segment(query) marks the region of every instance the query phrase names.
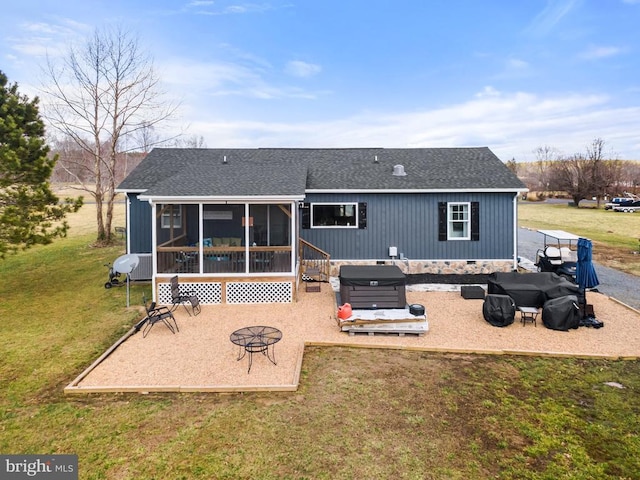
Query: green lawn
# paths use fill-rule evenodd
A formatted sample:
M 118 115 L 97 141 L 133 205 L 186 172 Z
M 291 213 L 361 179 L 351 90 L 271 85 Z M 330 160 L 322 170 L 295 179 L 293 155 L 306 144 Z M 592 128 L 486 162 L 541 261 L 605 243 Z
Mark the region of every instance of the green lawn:
M 640 276 L 640 255 L 632 253 L 640 251 L 640 213 L 634 214 L 615 212 L 602 209 L 569 207 L 565 204 L 551 204 L 531 202 L 520 202 L 518 213 L 520 226 L 537 229 L 561 229 L 593 240 L 596 260 L 604 264 Z
M 211 394 L 94 394 L 83 397 L 65 397 L 62 389 L 141 318 L 137 306 L 126 309 L 126 288 L 103 289 L 108 270 L 102 265 L 123 253 L 122 248 L 98 249 L 90 247 L 91 237 L 82 235 L 24 252 L 0 262 L 2 286 L 0 353 L 0 453 L 78 453 L 81 479 L 314 479 L 393 478 L 426 479 L 636 479 L 640 470 L 640 369 L 638 361 L 622 361 L 447 355 L 416 352 L 338 348 L 313 348 L 306 351 L 300 389 L 295 393 Z M 148 284 L 132 287 L 132 303 L 139 305 L 142 294 L 151 295 Z M 625 388 L 610 387 L 606 382 L 617 382 Z

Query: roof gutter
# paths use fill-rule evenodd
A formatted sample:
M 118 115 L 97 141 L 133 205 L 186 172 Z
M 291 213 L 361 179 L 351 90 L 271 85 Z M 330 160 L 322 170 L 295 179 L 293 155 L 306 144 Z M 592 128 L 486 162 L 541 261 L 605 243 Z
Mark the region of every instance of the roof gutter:
M 287 202 L 302 201 L 305 197 L 300 195 L 290 196 L 278 196 L 274 195 L 254 196 L 165 196 L 139 195 L 139 200 L 145 200 L 151 203 L 190 203 L 194 204 L 203 203 L 260 203 Z
M 396 194 L 409 193 L 519 193 L 529 191 L 525 186 L 521 188 L 503 188 L 497 189 L 475 188 L 447 189 L 307 189 L 305 193 L 373 193 L 377 194 L 384 193 L 392 193 Z
M 122 193 L 126 194 L 131 193 L 142 193 L 148 190 L 146 189 L 123 189 L 117 188 L 113 191 L 116 193 Z

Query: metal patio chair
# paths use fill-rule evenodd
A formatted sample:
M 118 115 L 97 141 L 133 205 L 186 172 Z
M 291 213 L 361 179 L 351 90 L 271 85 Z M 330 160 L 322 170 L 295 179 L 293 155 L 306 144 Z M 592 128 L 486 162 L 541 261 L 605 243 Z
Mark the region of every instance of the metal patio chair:
M 145 297 L 142 297 L 147 315 L 140 324 L 140 325 L 144 324 L 143 333 L 143 338 L 145 338 L 154 325 L 159 322 L 163 323 L 174 334 L 179 331 L 177 323 L 171 311 L 166 307 L 162 306 L 158 307 L 155 302 L 151 302 L 148 306 Z M 173 320 L 173 326 L 171 323 Z
M 197 315 L 200 313 L 201 309 L 200 303 L 195 291 L 182 291 L 179 284 L 178 276 L 176 275 L 170 279 L 171 287 L 172 307 L 171 311 L 174 311 L 179 305 L 183 305 L 183 306 L 189 315 Z M 191 304 L 191 313 L 187 307 L 187 304 Z

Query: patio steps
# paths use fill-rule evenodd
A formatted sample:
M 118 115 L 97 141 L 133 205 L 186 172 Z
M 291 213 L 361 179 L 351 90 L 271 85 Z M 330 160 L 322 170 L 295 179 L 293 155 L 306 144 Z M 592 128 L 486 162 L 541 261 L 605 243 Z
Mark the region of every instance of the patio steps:
M 321 292 L 321 286 L 320 271 L 318 268 L 308 267 L 304 271 L 305 283 L 305 292 Z

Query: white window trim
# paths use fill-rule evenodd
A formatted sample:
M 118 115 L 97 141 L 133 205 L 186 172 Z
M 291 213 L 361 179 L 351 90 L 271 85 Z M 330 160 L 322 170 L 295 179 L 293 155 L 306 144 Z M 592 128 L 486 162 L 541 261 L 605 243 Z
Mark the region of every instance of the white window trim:
M 178 229 L 182 228 L 182 215 L 183 217 L 182 205 L 173 205 L 169 212 L 171 213 L 162 213 L 161 216 L 161 221 L 160 221 L 162 229 L 167 229 L 171 228 L 171 220 L 177 220 L 173 226 L 173 228 L 178 228 Z M 176 215 L 173 214 L 176 207 L 178 208 L 178 214 Z
M 358 229 L 359 216 L 358 211 L 358 202 L 315 202 L 310 204 L 310 229 Z M 354 216 L 355 218 L 354 225 L 327 225 L 323 226 L 314 224 L 314 205 L 334 205 L 343 206 L 350 205 L 354 207 L 355 214 Z
M 447 240 L 471 240 L 471 202 L 447 202 Z M 466 205 L 466 210 L 467 216 L 466 220 L 456 220 L 452 219 L 452 208 L 450 207 L 464 205 Z M 463 237 L 453 236 L 452 233 L 452 225 L 455 223 L 459 223 L 461 222 L 466 223 L 466 229 L 467 235 Z

